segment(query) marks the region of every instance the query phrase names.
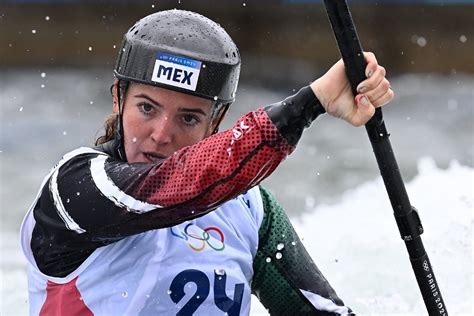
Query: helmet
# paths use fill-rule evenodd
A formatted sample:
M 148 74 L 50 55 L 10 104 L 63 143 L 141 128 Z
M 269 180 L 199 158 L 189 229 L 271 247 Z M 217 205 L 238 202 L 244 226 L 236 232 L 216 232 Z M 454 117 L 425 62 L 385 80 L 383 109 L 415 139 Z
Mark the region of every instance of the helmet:
M 155 13 L 147 16 L 138 21 L 124 36 L 114 73 L 118 79 L 158 86 L 216 101 L 221 104 L 228 104 L 234 102 L 240 71 L 240 54 L 235 44 L 223 28 L 211 20 L 197 13 L 175 9 Z

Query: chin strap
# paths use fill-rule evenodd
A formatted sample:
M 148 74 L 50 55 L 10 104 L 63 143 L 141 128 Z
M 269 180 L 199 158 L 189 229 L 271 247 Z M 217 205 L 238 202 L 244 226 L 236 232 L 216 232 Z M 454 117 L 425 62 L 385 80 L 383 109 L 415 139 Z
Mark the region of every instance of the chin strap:
M 123 108 L 121 105 L 121 95 L 120 91 L 121 87 L 121 81 L 118 81 L 117 86 L 117 99 L 119 111 L 118 116 L 116 122 L 116 134 L 115 138 L 116 142 L 115 143 L 116 150 L 121 160 L 126 161 L 127 161 L 125 149 L 124 144 L 123 121 Z M 123 87 L 124 89 L 124 96 L 129 83 L 124 82 L 127 84 Z
M 227 112 L 231 104 L 232 103 L 227 103 L 222 105 L 222 109 L 218 111 L 221 111 L 220 115 L 218 119 L 217 124 L 212 133 L 212 135 L 218 133 L 219 129 L 219 127 Z

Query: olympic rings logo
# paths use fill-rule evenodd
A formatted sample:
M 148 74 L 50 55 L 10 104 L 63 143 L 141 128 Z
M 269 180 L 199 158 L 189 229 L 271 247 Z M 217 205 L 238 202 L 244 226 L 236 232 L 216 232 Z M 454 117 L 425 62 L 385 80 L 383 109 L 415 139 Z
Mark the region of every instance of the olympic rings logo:
M 186 225 L 183 232 L 176 232 L 171 226 L 171 234 L 176 237 L 187 241 L 188 246 L 195 251 L 199 252 L 205 249 L 207 244 L 207 246 L 216 251 L 223 251 L 225 247 L 224 240 L 224 235 L 222 231 L 217 227 L 213 226 L 208 227 L 203 230 L 195 225 L 190 223 Z M 216 232 L 212 234 L 211 232 Z

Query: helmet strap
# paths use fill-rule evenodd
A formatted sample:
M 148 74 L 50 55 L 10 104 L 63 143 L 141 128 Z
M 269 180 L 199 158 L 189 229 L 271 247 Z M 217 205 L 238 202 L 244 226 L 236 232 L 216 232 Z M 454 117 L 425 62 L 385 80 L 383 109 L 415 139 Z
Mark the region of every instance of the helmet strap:
M 123 108 L 121 104 L 121 84 L 120 86 L 121 81 L 119 80 L 117 83 L 116 89 L 117 93 L 118 111 L 116 123 L 116 137 L 115 135 L 116 143 L 116 149 L 120 159 L 124 161 L 127 161 L 124 143 L 123 120 Z M 123 87 L 126 89 L 128 85 Z M 125 95 L 125 90 L 124 93 Z
M 225 103 L 227 104 L 223 104 L 221 109 L 218 110 L 218 115 L 220 116 L 216 119 L 218 120 L 216 125 L 212 133 L 212 135 L 218 133 L 219 129 L 219 127 L 229 108 L 231 103 Z

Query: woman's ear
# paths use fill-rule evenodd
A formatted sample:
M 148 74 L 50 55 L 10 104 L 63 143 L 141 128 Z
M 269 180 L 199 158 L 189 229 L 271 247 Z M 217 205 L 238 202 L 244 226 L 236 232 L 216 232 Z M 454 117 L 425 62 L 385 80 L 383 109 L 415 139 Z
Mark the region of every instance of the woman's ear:
M 118 82 L 120 82 L 116 79 L 115 79 L 111 88 L 112 97 L 113 101 L 113 113 L 118 114 L 119 114 L 119 108 L 117 90 L 118 92 L 117 86 L 118 88 Z

